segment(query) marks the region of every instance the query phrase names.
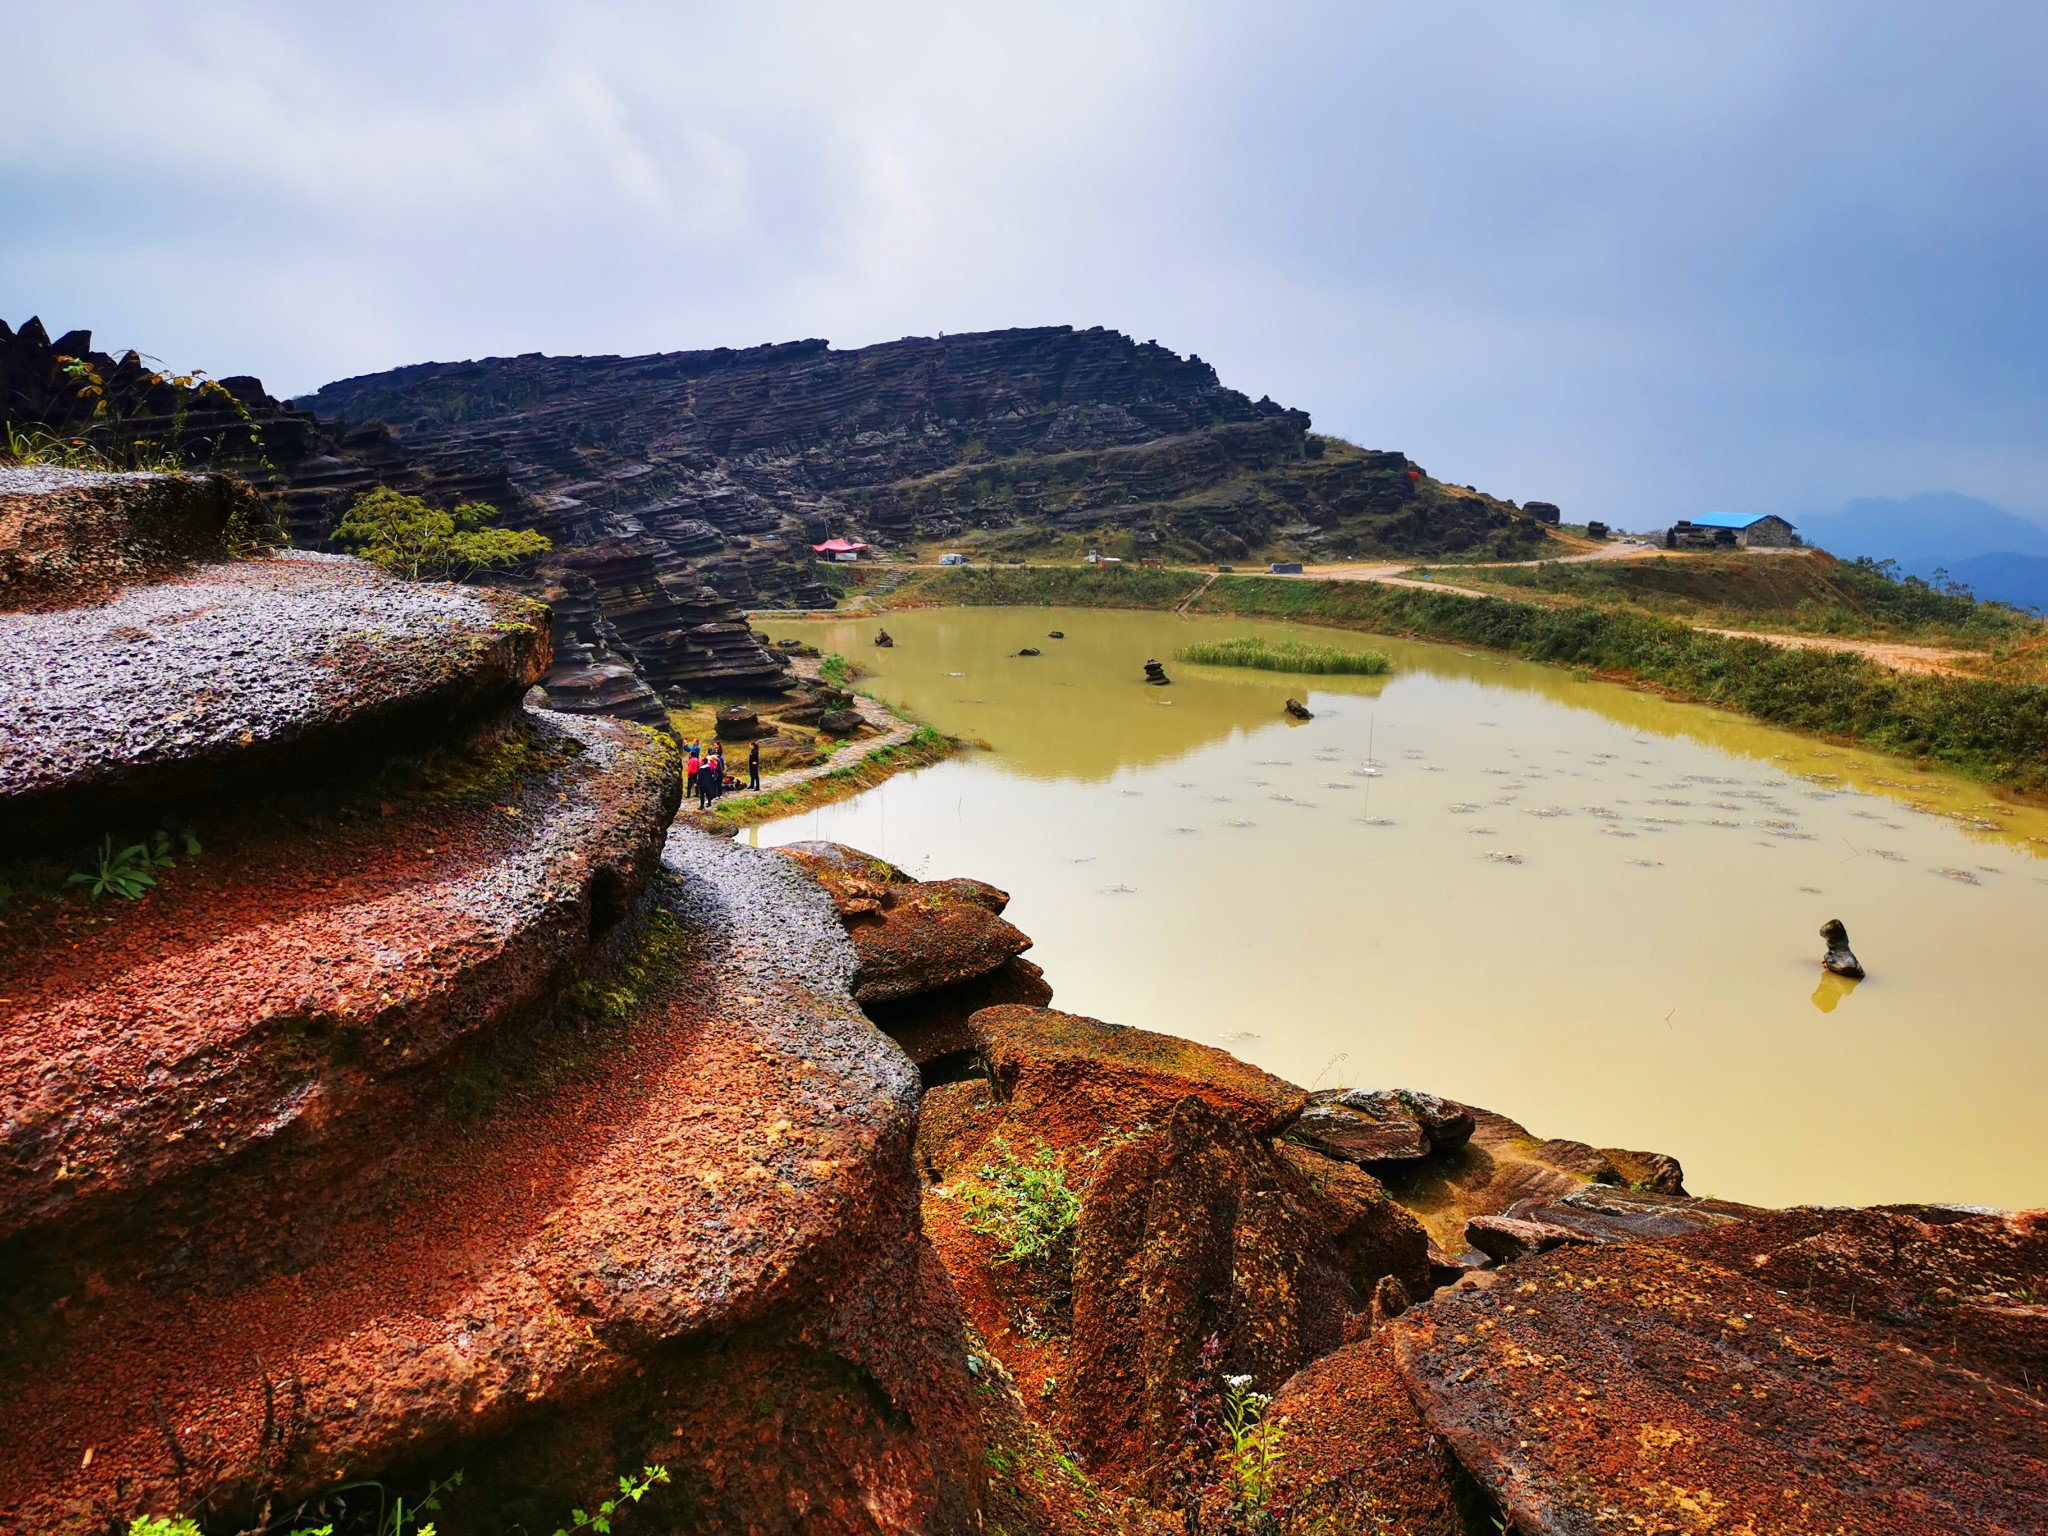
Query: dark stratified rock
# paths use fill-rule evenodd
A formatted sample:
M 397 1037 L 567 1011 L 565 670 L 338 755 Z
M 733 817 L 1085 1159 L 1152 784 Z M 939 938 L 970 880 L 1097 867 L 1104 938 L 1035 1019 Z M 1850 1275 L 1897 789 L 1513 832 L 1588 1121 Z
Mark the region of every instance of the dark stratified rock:
M 1633 1189 L 1661 1195 L 1685 1195 L 1683 1169 L 1678 1159 L 1667 1154 L 1614 1148 L 1600 1148 L 1599 1153 L 1616 1171 L 1623 1183 Z
M 874 646 L 884 648 L 890 648 L 894 646 L 894 639 L 885 628 L 877 631 L 873 641 Z
M 1514 1530 L 1537 1536 L 1575 1536 L 1604 1530 L 1770 1532 L 1777 1536 L 1933 1536 L 1933 1532 L 2033 1532 L 2048 1501 L 2048 1405 L 2025 1387 L 1932 1358 L 1879 1321 L 1824 1312 L 1762 1264 L 1725 1264 L 1679 1247 L 1635 1246 L 1563 1250 L 1525 1260 L 1493 1287 L 1450 1290 L 1390 1323 L 1382 1335 L 1429 1428 L 1502 1507 Z M 1687 1241 L 1739 1247 L 1753 1232 L 1746 1224 Z
M 1148 684 L 1162 686 L 1170 683 L 1170 678 L 1166 675 L 1163 664 L 1154 659 L 1148 659 L 1144 664 L 1145 680 Z
M 1759 1208 L 1728 1202 L 1589 1183 L 1562 1195 L 1533 1197 L 1515 1202 L 1501 1217 L 1475 1217 L 1474 1222 L 1519 1221 L 1561 1231 L 1590 1243 L 1666 1242 L 1751 1219 L 1765 1213 Z M 1474 1245 L 1496 1258 L 1513 1256 L 1495 1252 L 1495 1245 L 1473 1238 Z
M 1428 1094 L 1409 1091 L 1351 1089 L 1322 1091 L 1311 1095 L 1307 1106 L 1287 1132 L 1289 1138 L 1333 1157 L 1364 1165 L 1410 1161 L 1462 1147 L 1472 1134 L 1473 1118 L 1464 1107 Z
M 1822 964 L 1824 970 L 1834 974 L 1852 978 L 1862 978 L 1866 973 L 1850 947 L 1846 926 L 1838 919 L 1832 919 L 1822 926 L 1820 933 L 1827 948 Z
M 1547 524 L 1556 525 L 1561 521 L 1561 510 L 1556 504 L 1540 501 L 1527 501 L 1522 504 L 1521 510 L 1525 516 Z
M 1025 647 L 1015 654 L 1019 657 L 1037 657 L 1041 655 L 1041 651 L 1037 648 L 1033 647 Z
M 1088 1466 L 1102 1480 L 1153 1482 L 1181 1440 L 1182 1390 L 1196 1377 L 1207 1338 L 1222 1339 L 1224 1369 L 1251 1375 L 1255 1388 L 1271 1391 L 1302 1366 L 1339 1346 L 1358 1298 L 1317 1218 L 1297 1194 L 1289 1170 L 1240 1121 L 1190 1098 L 1173 1107 L 1160 1128 L 1106 1154 L 1083 1199 L 1075 1250 L 1073 1343 L 1070 1351 L 1067 1423 Z
M 1030 947 L 1031 939 L 1000 918 L 1008 895 L 982 882 L 963 879 L 918 883 L 893 866 L 837 844 L 806 841 L 784 846 L 778 853 L 793 860 L 824 887 L 833 900 L 863 963 L 854 996 L 863 1003 L 882 1003 L 940 990 L 991 972 Z
M 1605 1241 L 1583 1235 L 1573 1229 L 1544 1222 L 1505 1216 L 1484 1215 L 1471 1218 L 1466 1222 L 1465 1237 L 1470 1244 L 1496 1262 L 1504 1263 L 1569 1244 Z
M 1313 719 L 1315 715 L 1304 705 L 1291 697 L 1285 700 L 1283 708 L 1286 714 L 1295 719 L 1304 721 Z
M 1062 640 L 1066 637 L 1063 631 L 1056 630 L 1048 632 L 1048 638 Z
M 748 740 L 760 734 L 761 730 L 759 718 L 755 710 L 745 705 L 736 705 L 720 709 L 715 716 L 714 730 L 721 740 Z
M 857 733 L 867 723 L 857 711 L 850 709 L 833 709 L 823 711 L 817 716 L 816 725 L 819 730 L 834 736 L 850 736 Z

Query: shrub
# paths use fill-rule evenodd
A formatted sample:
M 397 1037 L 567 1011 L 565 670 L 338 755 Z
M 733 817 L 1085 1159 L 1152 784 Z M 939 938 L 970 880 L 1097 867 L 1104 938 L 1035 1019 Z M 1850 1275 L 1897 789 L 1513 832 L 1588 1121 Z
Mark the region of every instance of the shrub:
M 467 502 L 446 510 L 430 507 L 420 498 L 384 487 L 361 494 L 333 532 L 335 542 L 353 546 L 363 558 L 405 579 L 466 579 L 482 569 L 506 565 L 552 550 L 552 542 L 537 532 L 491 526 L 498 510 L 486 503 Z

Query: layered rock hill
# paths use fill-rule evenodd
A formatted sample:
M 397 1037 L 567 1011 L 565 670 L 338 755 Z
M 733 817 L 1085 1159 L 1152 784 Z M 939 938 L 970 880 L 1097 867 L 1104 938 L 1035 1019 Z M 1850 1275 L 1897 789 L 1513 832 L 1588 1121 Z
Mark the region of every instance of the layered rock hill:
M 556 612 L 557 663 L 544 681 L 557 708 L 660 723 L 664 692 L 777 692 L 791 680 L 777 658 L 759 644 L 743 623 L 740 601 L 818 604 L 828 599 L 810 576 L 810 554 L 757 518 L 723 533 L 705 524 L 665 526 L 657 533 L 628 515 L 564 518 L 553 500 L 577 451 L 565 442 L 545 475 L 524 460 L 494 457 L 477 445 L 455 459 L 397 440 L 381 424 L 326 420 L 272 398 L 254 378 L 235 377 L 207 389 L 168 379 L 131 351 L 117 359 L 94 349 L 89 331 L 50 338 L 38 319 L 15 331 L 0 321 L 0 422 L 80 441 L 117 462 L 169 463 L 232 471 L 264 492 L 263 519 L 276 519 L 296 548 L 331 549 L 328 534 L 359 493 L 386 485 L 444 505 L 477 498 L 497 506 L 511 525 L 540 528 L 556 540 L 555 556 L 501 579 L 547 600 Z M 618 468 L 596 449 L 591 475 Z
M 888 546 L 977 532 L 987 551 L 1027 557 L 1082 539 L 1122 554 L 1216 561 L 1263 553 L 1299 559 L 1531 552 L 1547 538 L 1541 512 L 1436 480 L 1401 453 L 1370 451 L 1312 433 L 1308 415 L 1225 387 L 1207 362 L 1105 330 L 1056 327 L 925 338 L 838 352 L 822 341 L 629 357 L 516 357 L 418 365 L 332 383 L 288 407 L 246 377 L 201 394 L 163 384 L 137 357 L 95 353 L 85 331 L 54 340 L 32 319 L 17 332 L 0 325 L 0 418 L 126 442 L 172 442 L 190 463 L 232 468 L 274 491 L 298 546 L 317 549 L 355 493 L 382 483 L 445 502 L 478 497 L 555 541 L 558 555 L 519 577 L 555 604 L 560 664 L 548 687 L 560 705 L 653 719 L 663 690 L 773 691 L 788 679 L 738 622 L 738 608 L 825 606 L 832 597 L 808 546 L 842 532 Z M 104 389 L 86 393 L 68 357 L 88 364 Z

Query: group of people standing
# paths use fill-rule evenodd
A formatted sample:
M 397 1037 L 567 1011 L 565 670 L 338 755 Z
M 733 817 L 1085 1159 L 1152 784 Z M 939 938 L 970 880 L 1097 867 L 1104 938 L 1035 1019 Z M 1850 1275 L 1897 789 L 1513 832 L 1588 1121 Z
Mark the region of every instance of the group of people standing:
M 708 810 L 716 799 L 729 788 L 738 788 L 737 782 L 728 785 L 722 744 L 714 742 L 708 752 L 696 743 L 686 745 L 686 795 L 696 795 L 701 810 Z M 757 741 L 750 744 L 746 765 L 749 790 L 758 791 L 760 787 L 760 747 Z

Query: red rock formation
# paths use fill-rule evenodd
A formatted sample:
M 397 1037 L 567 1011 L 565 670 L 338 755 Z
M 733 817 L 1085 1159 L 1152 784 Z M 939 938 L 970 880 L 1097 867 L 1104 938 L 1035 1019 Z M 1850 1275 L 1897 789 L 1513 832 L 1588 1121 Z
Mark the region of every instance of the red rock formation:
M 956 1301 L 921 1234 L 913 1158 L 917 1075 L 860 1013 L 850 991 L 860 961 L 827 899 L 787 860 L 679 833 L 654 873 L 680 785 L 670 745 L 633 725 L 516 710 L 478 736 L 454 725 L 440 751 L 333 782 L 222 800 L 186 785 L 164 808 L 200 830 L 202 844 L 135 904 L 32 897 L 0 914 L 0 1217 L 7 1234 L 0 1294 L 0 1529 L 62 1533 L 125 1527 L 135 1513 L 197 1513 L 228 1530 L 341 1482 L 467 1466 L 495 1517 L 557 1520 L 628 1466 L 670 1465 L 676 1525 L 765 1532 L 971 1529 L 983 1496 L 982 1437 Z M 374 643 L 384 620 L 369 614 L 353 636 L 342 605 L 335 649 Z M 431 668 L 390 671 L 392 693 L 434 688 Z M 414 642 L 422 657 L 469 644 L 446 626 Z M 280 704 L 251 676 L 233 679 L 243 708 Z M 125 728 L 137 703 L 120 695 L 105 714 Z

